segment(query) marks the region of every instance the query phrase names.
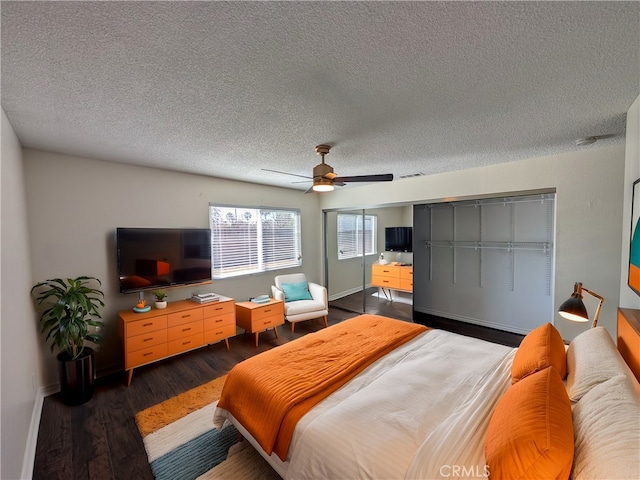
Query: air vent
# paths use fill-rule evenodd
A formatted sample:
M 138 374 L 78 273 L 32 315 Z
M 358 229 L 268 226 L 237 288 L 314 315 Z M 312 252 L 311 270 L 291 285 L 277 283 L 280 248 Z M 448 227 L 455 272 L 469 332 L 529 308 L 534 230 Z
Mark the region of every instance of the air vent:
M 409 174 L 405 175 L 400 175 L 399 178 L 410 178 L 415 177 L 422 176 L 426 175 L 422 172 L 418 172 L 418 173 Z

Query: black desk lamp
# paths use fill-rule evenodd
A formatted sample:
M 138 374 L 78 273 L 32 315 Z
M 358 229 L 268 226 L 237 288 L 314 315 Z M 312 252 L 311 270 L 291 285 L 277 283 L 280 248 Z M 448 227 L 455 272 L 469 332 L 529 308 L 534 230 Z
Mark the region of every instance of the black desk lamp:
M 559 309 L 559 314 L 564 318 L 572 321 L 581 322 L 585 322 L 589 321 L 587 310 L 582 300 L 583 298 L 582 292 L 586 292 L 598 299 L 599 301 L 591 328 L 596 327 L 599 315 L 604 301 L 603 297 L 596 293 L 583 287 L 581 282 L 576 282 L 574 285 L 574 291 L 569 299 L 562 304 Z

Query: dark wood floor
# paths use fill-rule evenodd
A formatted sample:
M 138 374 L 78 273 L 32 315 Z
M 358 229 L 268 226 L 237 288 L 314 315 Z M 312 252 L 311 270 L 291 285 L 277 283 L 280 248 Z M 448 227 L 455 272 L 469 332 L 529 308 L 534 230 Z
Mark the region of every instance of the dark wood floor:
M 136 413 L 226 373 L 237 363 L 258 353 L 322 328 L 322 321 L 298 323 L 295 333 L 291 332 L 288 324 L 279 328 L 279 339 L 271 331 L 260 334 L 259 348 L 254 347 L 253 335 L 239 335 L 230 339 L 230 350 L 220 343 L 136 369 L 130 387 L 125 386 L 125 373 L 98 379 L 93 399 L 84 405 L 72 407 L 64 405 L 56 395 L 45 398 L 40 424 L 34 468 L 33 479 L 153 479 L 142 441 L 134 420 Z M 376 299 L 376 308 L 369 307 L 367 312 L 412 321 L 412 306 Z M 341 308 L 330 306 L 329 325 L 335 324 L 358 314 L 346 308 L 349 302 L 357 304 L 358 298 L 344 299 Z M 495 342 L 502 343 L 500 336 L 490 331 L 485 336 L 496 336 Z M 465 334 L 465 325 L 457 327 L 459 333 Z M 478 333 L 470 330 L 471 335 Z

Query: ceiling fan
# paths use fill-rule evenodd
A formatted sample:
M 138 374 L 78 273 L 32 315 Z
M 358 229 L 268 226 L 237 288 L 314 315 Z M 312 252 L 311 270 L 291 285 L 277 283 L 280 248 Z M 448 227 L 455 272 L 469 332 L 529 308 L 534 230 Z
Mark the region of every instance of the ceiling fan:
M 309 177 L 268 169 L 262 170 L 278 173 L 306 178 L 312 180 L 313 184 L 311 188 L 304 193 L 308 193 L 312 191 L 319 192 L 328 192 L 334 190 L 335 185 L 342 186 L 347 183 L 393 181 L 393 174 L 382 174 L 351 176 L 339 176 L 334 173 L 333 167 L 325 163 L 325 156 L 329 153 L 331 146 L 324 144 L 315 146 L 316 153 L 321 156 L 322 160 L 320 164 L 316 165 L 313 169 L 313 176 Z

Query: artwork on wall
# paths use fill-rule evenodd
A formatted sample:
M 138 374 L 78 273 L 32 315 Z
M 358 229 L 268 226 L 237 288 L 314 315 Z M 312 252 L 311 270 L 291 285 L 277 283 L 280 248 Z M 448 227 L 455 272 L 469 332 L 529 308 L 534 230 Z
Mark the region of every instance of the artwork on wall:
M 638 221 L 640 217 L 640 178 L 633 183 L 632 196 L 631 235 L 629 259 L 629 267 L 628 284 L 630 288 L 640 295 L 640 222 Z

